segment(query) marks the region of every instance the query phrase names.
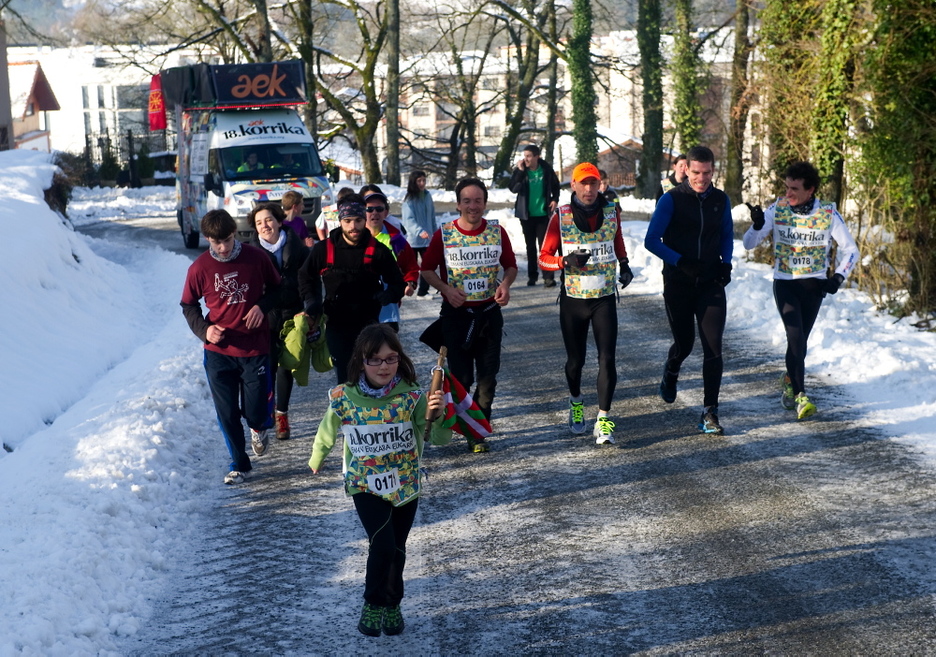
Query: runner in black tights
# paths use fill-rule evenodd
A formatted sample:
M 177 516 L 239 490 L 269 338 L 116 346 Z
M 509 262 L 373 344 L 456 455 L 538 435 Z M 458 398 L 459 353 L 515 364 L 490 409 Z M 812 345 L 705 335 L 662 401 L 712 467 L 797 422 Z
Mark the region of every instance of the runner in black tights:
M 835 294 L 858 260 L 858 248 L 834 203 L 822 202 L 814 196 L 819 183 L 819 173 L 809 162 L 798 162 L 789 166 L 785 173 L 786 194 L 764 211 L 758 206 L 750 206 L 752 225 L 743 237 L 744 248 L 752 249 L 770 234 L 774 239 L 774 296 L 787 335 L 786 372 L 781 378 L 781 403 L 785 408 L 796 411 L 798 420 L 815 415 L 817 408 L 805 393 L 805 362 L 808 338 L 826 294 Z M 837 267 L 831 257 L 831 248 L 833 240 L 837 246 L 839 261 Z
M 614 444 L 613 432 L 614 424 L 608 417 L 617 380 L 615 357 L 617 336 L 616 289 L 617 281 L 625 288 L 633 279 L 621 233 L 618 206 L 600 193 L 600 172 L 592 163 L 582 163 L 574 168 L 571 185 L 573 193 L 571 203 L 558 208 L 551 218 L 539 257 L 539 266 L 545 271 L 562 271 L 562 285 L 560 291 L 560 326 L 567 353 L 565 372 L 570 395 L 569 428 L 575 434 L 585 433 L 584 401 L 581 389 L 581 376 L 585 361 L 589 324 L 592 328 L 599 359 L 598 386 L 598 415 L 593 432 L 597 444 Z
M 705 433 L 723 434 L 718 415 L 718 404 L 723 367 L 721 347 L 726 315 L 725 287 L 731 280 L 733 241 L 733 225 L 728 196 L 711 185 L 714 168 L 714 154 L 706 146 L 695 146 L 687 152 L 687 178 L 660 198 L 652 217 L 645 239 L 645 247 L 663 260 L 664 300 L 674 342 L 669 351 L 660 388 L 661 399 L 670 404 L 676 400 L 678 375 L 682 363 L 692 350 L 697 323 L 703 351 L 703 372 L 704 398 L 699 430 Z

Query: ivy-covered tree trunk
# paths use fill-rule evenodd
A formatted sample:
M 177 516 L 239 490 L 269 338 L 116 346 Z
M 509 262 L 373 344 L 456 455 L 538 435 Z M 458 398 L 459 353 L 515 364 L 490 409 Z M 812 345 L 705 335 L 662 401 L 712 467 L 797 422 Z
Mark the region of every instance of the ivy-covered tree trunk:
M 816 81 L 815 41 L 822 0 L 802 0 L 798 3 L 792 3 L 787 0 L 766 0 L 761 16 L 759 35 L 763 57 L 759 83 L 762 90 L 760 95 L 770 149 L 770 161 L 775 179 L 779 180 L 786 167 L 793 161 L 810 159 L 811 117 Z
M 643 115 L 643 150 L 639 165 L 637 184 L 637 195 L 642 198 L 654 198 L 660 181 L 661 162 L 663 145 L 663 100 L 662 77 L 662 57 L 660 51 L 661 21 L 661 11 L 660 0 L 639 0 L 638 10 L 637 38 L 640 54 L 640 71 L 643 88 L 642 93 Z
M 573 0 L 573 25 L 568 47 L 568 63 L 572 86 L 571 93 L 572 115 L 574 124 L 573 133 L 576 144 L 578 162 L 588 162 L 597 163 L 597 117 L 595 107 L 597 100 L 595 90 L 590 47 L 592 34 L 592 9 L 590 0 Z
M 558 58 L 555 51 L 551 51 L 549 63 L 547 67 L 549 78 L 547 93 L 546 119 L 545 134 L 542 142 L 541 151 L 546 160 L 561 174 L 561 170 L 554 158 L 554 148 L 557 135 L 557 118 L 559 110 L 558 87 Z M 555 0 L 547 0 L 546 7 L 548 36 L 554 43 L 559 41 L 556 12 Z
M 853 91 L 855 41 L 861 37 L 861 32 L 855 28 L 859 21 L 858 0 L 827 0 L 822 7 L 820 49 L 818 60 L 818 80 L 814 93 L 815 99 L 810 150 L 813 163 L 826 183 L 822 193 L 824 197 L 839 204 L 843 201 L 844 154 L 848 137 L 848 108 L 851 102 Z
M 724 190 L 734 206 L 743 201 L 744 169 L 743 165 L 744 139 L 749 109 L 748 92 L 748 65 L 752 48 L 748 37 L 749 15 L 748 0 L 739 0 L 736 12 L 734 31 L 734 48 L 731 79 L 729 127 L 727 138 Z
M 386 140 L 387 180 L 389 184 L 399 186 L 401 182 L 399 150 L 400 133 L 399 128 L 399 114 L 400 80 L 399 70 L 400 56 L 400 11 L 399 0 L 388 0 L 387 9 L 388 16 L 387 43 L 387 73 L 385 99 Z
M 931 314 L 936 310 L 936 120 L 936 60 L 933 56 L 933 44 L 936 40 L 936 13 L 931 0 L 875 0 L 876 23 L 870 47 L 863 48 L 863 96 L 871 99 L 867 120 L 862 122 L 860 135 L 861 155 L 856 164 L 860 171 L 860 184 L 868 193 L 869 216 L 894 238 L 877 245 L 874 255 L 862 269 L 872 269 L 890 276 L 878 284 L 878 289 L 891 290 L 891 299 L 899 295 L 901 286 L 910 294 L 900 309 L 905 313 Z
M 676 30 L 674 37 L 674 58 L 672 64 L 672 73 L 674 81 L 674 102 L 673 115 L 675 127 L 679 137 L 680 148 L 684 153 L 690 148 L 700 144 L 702 127 L 700 93 L 700 81 L 699 72 L 702 67 L 693 36 L 692 0 L 676 0 L 675 5 Z

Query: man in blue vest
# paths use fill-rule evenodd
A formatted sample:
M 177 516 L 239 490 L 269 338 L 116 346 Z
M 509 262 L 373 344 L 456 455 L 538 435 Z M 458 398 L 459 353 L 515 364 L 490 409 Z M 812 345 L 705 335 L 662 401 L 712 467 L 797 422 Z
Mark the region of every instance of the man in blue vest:
M 667 357 L 659 393 L 664 402 L 673 404 L 677 395 L 677 381 L 681 365 L 693 349 L 696 325 L 703 351 L 703 407 L 698 429 L 704 433 L 723 434 L 717 411 L 723 368 L 722 343 L 727 308 L 725 288 L 731 281 L 733 242 L 733 225 L 730 202 L 726 194 L 712 185 L 714 170 L 714 154 L 708 147 L 696 146 L 687 151 L 687 178 L 661 197 L 652 216 L 645 238 L 645 248 L 663 260 L 664 300 L 673 338 Z

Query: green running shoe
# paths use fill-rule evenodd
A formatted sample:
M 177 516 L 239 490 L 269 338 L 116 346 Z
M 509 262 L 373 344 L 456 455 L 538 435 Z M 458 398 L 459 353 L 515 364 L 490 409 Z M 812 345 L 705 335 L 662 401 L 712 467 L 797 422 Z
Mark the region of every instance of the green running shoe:
M 817 413 L 817 408 L 809 399 L 805 393 L 801 393 L 795 400 L 797 416 L 798 420 L 803 420 Z
M 571 432 L 578 435 L 586 433 L 586 424 L 584 414 L 584 401 L 572 401 L 570 398 L 569 405 L 569 414 L 568 425 Z
M 390 636 L 398 635 L 403 632 L 405 624 L 402 615 L 400 605 L 394 605 L 386 608 L 383 620 L 383 631 L 385 635 Z
M 796 407 L 795 395 L 789 375 L 785 372 L 780 378 L 780 385 L 782 392 L 781 403 L 784 408 L 788 410 L 794 410 Z
M 384 618 L 385 608 L 375 605 L 366 602 L 363 607 L 358 627 L 359 631 L 363 634 L 374 637 L 380 636 Z

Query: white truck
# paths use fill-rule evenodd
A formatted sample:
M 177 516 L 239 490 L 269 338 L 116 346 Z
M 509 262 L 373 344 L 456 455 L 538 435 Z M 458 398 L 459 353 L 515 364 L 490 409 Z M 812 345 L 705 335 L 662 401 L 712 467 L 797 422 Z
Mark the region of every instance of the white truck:
M 247 223 L 247 215 L 258 202 L 277 201 L 289 190 L 300 192 L 304 199 L 303 218 L 311 236 L 315 234 L 315 222 L 323 206 L 332 203 L 331 190 L 313 136 L 308 131 L 295 107 L 305 103 L 303 66 L 300 60 L 282 62 L 238 65 L 199 65 L 173 68 L 160 72 L 167 107 L 174 111 L 178 133 L 178 159 L 176 171 L 177 217 L 186 247 L 195 249 L 199 243 L 200 218 L 210 209 L 226 209 L 237 222 L 239 238 L 248 237 L 254 228 Z

